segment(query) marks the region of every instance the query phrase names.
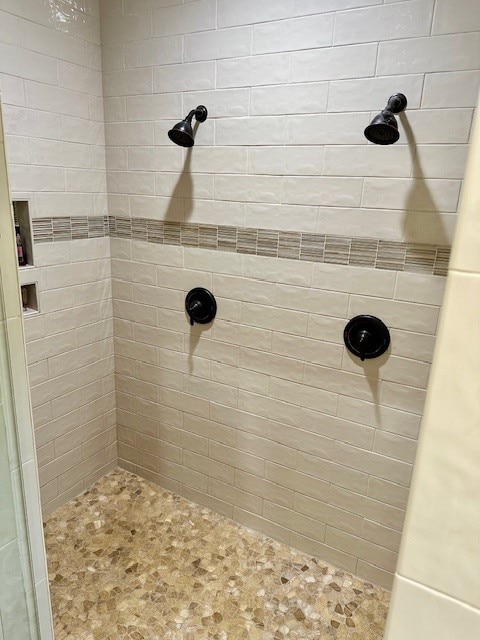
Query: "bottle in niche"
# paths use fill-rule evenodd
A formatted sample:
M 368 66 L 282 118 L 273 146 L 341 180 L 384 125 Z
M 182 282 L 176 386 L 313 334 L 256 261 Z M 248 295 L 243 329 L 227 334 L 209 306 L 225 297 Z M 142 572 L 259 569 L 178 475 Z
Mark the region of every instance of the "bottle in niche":
M 20 231 L 20 226 L 15 224 L 16 243 L 17 247 L 17 251 L 18 265 L 23 267 L 26 263 L 26 259 L 25 248 L 23 240 Z

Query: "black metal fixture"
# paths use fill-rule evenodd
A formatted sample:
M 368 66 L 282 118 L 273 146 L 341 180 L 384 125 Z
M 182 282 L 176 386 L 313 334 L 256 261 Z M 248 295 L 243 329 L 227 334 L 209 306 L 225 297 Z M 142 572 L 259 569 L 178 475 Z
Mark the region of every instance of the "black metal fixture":
M 376 358 L 382 355 L 388 348 L 390 344 L 390 334 L 388 328 L 379 318 L 369 315 L 358 315 L 350 320 L 347 324 L 344 330 L 344 341 L 347 348 L 352 354 L 358 357 L 362 360 Z
M 192 126 L 192 120 L 194 116 L 198 122 L 204 122 L 206 119 L 208 114 L 207 107 L 200 105 L 195 109 L 190 111 L 186 118 L 174 126 L 168 133 L 169 138 L 176 144 L 183 147 L 192 147 L 194 144 L 194 136 Z
M 190 324 L 193 326 L 195 322 L 202 324 L 210 323 L 215 318 L 217 309 L 217 304 L 214 296 L 210 291 L 202 287 L 198 287 L 191 290 L 186 296 L 185 305 L 186 311 L 190 319 Z
M 383 111 L 374 118 L 370 124 L 365 128 L 364 133 L 365 137 L 371 142 L 381 145 L 388 145 L 397 142 L 400 136 L 398 129 L 397 121 L 394 114 L 402 112 L 407 106 L 407 99 L 404 94 L 398 93 L 391 96 L 388 101 L 387 105 Z

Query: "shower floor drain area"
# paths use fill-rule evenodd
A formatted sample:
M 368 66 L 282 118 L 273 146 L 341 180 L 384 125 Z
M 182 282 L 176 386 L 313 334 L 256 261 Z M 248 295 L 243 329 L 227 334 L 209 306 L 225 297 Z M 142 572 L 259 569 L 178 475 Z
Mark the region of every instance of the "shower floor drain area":
M 45 524 L 45 530 L 56 640 L 281 640 L 285 639 L 312 640 L 381 640 L 389 602 L 389 592 L 237 524 L 210 510 L 192 503 L 125 471 L 117 470 L 105 476 L 89 490 L 48 517 Z

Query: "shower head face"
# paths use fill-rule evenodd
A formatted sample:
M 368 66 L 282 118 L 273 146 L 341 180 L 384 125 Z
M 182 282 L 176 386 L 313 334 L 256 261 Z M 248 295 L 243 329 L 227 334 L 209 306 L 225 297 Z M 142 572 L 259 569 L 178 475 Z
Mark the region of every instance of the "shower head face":
M 190 122 L 186 119 L 181 122 L 177 123 L 172 129 L 168 131 L 168 136 L 172 142 L 180 146 L 185 147 L 191 147 L 194 145 L 194 141 L 193 130 Z
M 371 143 L 382 145 L 388 145 L 396 143 L 400 136 L 396 119 L 392 112 L 388 110 L 384 110 L 374 118 L 369 126 L 368 125 L 364 131 L 365 136 Z

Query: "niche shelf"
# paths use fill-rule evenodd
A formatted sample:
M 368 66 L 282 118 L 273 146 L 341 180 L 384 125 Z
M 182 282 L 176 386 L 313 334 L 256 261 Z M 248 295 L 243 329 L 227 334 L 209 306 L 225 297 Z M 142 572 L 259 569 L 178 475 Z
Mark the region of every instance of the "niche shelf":
M 22 270 L 30 268 L 34 266 L 33 239 L 30 209 L 28 200 L 20 200 L 12 202 L 15 224 L 20 226 L 20 234 L 23 240 L 26 257 L 26 264 L 18 267 Z
M 25 284 L 21 285 L 21 296 L 24 316 L 36 314 L 40 313 L 37 282 L 32 282 Z

